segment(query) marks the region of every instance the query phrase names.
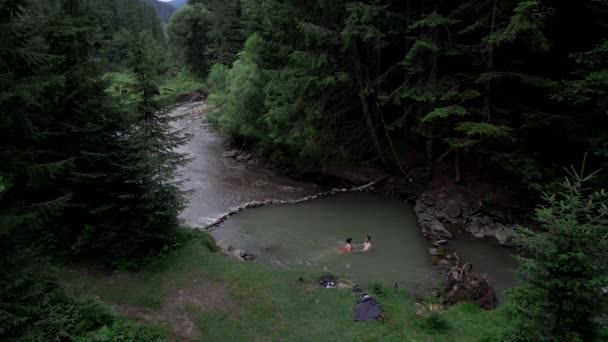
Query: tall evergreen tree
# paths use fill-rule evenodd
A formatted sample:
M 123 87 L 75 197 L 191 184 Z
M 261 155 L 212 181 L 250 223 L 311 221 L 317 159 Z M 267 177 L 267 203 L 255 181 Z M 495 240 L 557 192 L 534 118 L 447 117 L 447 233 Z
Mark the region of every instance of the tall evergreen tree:
M 543 195 L 544 205 L 537 209 L 536 218 L 542 227 L 542 231 L 521 228 L 519 239 L 522 251 L 519 271 L 522 283 L 513 293 L 514 302 L 521 316 L 520 324 L 517 328 L 519 340 L 548 341 L 572 341 L 576 340 L 591 341 L 597 338 L 597 318 L 606 313 L 607 303 L 603 292 L 608 281 L 608 210 L 606 206 L 608 195 L 604 190 L 595 191 L 586 186 L 595 174 L 584 175 L 584 167 L 581 171 L 571 170 L 568 177 L 562 182 L 560 192 Z

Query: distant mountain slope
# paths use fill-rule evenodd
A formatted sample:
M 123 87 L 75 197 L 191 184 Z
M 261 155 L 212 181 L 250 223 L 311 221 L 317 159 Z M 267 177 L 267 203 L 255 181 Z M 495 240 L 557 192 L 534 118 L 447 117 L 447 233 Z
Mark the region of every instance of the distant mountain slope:
M 156 0 L 140 0 L 140 1 L 153 7 L 154 7 L 155 10 L 157 14 L 163 23 L 167 23 L 170 17 L 176 10 L 176 8 L 169 3 L 167 2 L 163 2 Z
M 187 4 L 188 0 L 173 0 L 167 3 L 169 4 L 174 7 L 174 8 L 179 9 L 185 5 Z

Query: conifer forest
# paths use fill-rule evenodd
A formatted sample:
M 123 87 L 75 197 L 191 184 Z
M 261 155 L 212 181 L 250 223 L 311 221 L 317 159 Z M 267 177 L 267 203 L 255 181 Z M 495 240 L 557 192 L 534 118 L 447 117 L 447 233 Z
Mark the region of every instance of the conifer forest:
M 0 0 L 0 341 L 396 341 L 608 341 L 608 63 L 608 0 Z M 352 321 L 365 293 L 373 296 L 384 314 L 369 323 Z M 466 257 L 470 239 L 516 266 L 482 266 L 484 254 Z M 409 240 L 425 252 L 418 260 L 436 278 L 404 275 L 410 267 Z M 341 266 L 371 265 L 379 270 L 371 281 Z M 355 239 L 353 255 L 336 255 L 348 236 L 332 236 L 334 227 Z M 233 237 L 250 224 L 270 225 L 259 237 L 254 231 Z M 371 250 L 357 250 L 361 234 L 353 225 L 362 224 Z M 502 294 L 492 271 L 514 279 Z M 424 290 L 407 286 L 403 280 L 427 283 Z M 306 220 L 289 214 L 300 208 L 309 212 Z M 318 284 L 330 275 L 338 289 Z M 321 246 L 332 252 L 304 253 Z M 288 263 L 291 256 L 307 267 Z M 412 218 L 401 222 L 400 210 Z M 397 230 L 382 228 L 396 222 Z

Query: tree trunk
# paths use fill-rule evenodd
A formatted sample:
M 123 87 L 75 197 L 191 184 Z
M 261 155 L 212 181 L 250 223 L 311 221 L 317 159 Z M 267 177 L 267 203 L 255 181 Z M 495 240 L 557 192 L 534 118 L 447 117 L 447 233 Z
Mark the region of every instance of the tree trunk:
M 483 122 L 489 122 L 491 118 L 491 104 L 492 100 L 491 95 L 491 79 L 488 79 L 485 83 L 484 87 L 485 89 L 483 114 Z M 486 65 L 486 72 L 491 72 L 494 68 L 494 58 L 495 60 L 494 46 L 490 42 L 488 46 Z M 494 34 L 496 27 L 496 19 L 498 8 L 498 0 L 494 0 L 493 2 L 490 29 L 490 34 Z
M 429 178 L 432 176 L 433 160 L 433 150 L 434 128 L 431 123 L 430 132 L 427 138 L 426 146 L 427 164 L 427 175 Z M 438 65 L 439 67 L 438 58 L 438 53 L 434 52 L 432 59 L 432 67 L 430 75 L 430 83 L 433 90 L 436 88 L 437 83 Z M 435 100 L 432 100 L 429 104 L 428 113 L 435 109 Z M 435 42 L 439 39 L 437 37 L 437 33 L 434 29 L 431 33 L 432 41 Z
M 369 83 L 367 75 L 364 72 L 361 63 L 361 58 L 359 48 L 358 41 L 354 39 L 352 46 L 353 57 L 355 69 L 355 72 L 359 90 L 359 98 L 362 110 L 369 133 L 371 141 L 378 157 L 382 164 L 386 169 L 388 166 L 377 132 L 377 128 L 375 122 L 372 111 L 376 108 L 376 104 L 370 107 L 370 101 L 369 97 L 366 93 L 366 90 Z
M 461 183 L 461 166 L 460 155 L 460 151 L 457 147 L 455 150 L 454 148 L 454 157 L 455 177 L 455 181 L 457 184 Z
M 427 177 L 431 178 L 432 174 L 433 158 L 433 136 L 432 131 L 431 129 L 431 133 L 426 139 L 425 149 L 426 151 L 427 175 Z

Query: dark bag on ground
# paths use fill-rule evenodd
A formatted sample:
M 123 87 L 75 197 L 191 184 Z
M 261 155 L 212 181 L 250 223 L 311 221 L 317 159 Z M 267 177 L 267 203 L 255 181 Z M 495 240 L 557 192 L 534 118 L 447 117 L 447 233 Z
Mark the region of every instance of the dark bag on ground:
M 382 315 L 382 312 L 378 304 L 370 295 L 364 294 L 360 299 L 355 309 L 354 317 L 356 321 L 366 321 L 373 320 Z

